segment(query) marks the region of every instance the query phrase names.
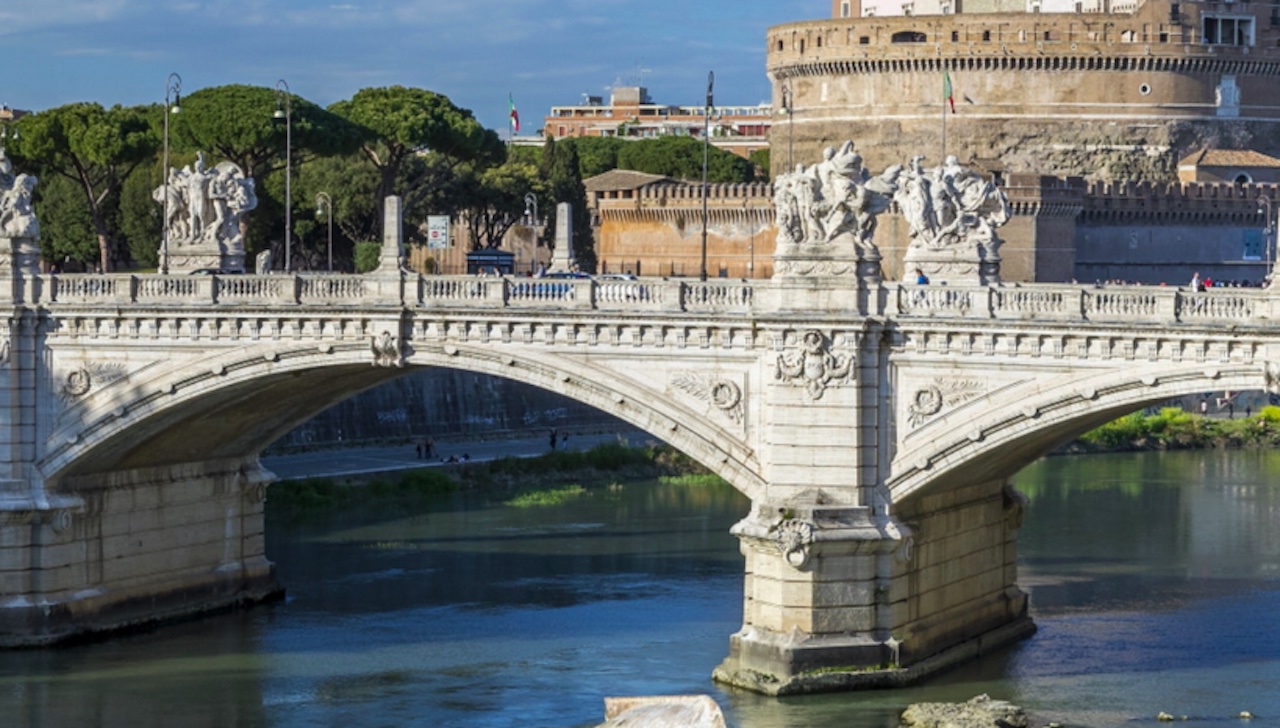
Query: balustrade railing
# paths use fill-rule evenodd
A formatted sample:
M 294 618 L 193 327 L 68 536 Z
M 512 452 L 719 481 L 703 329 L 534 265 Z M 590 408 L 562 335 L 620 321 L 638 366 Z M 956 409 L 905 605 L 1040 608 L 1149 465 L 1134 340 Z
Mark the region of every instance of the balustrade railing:
M 39 295 L 45 304 L 248 305 L 318 305 L 407 304 L 427 307 L 662 311 L 728 314 L 756 312 L 762 292 L 773 282 L 728 280 L 545 278 L 450 276 L 418 276 L 404 280 L 355 275 L 257 275 L 51 274 L 40 276 Z M 907 319 L 916 317 L 1074 322 L 1243 324 L 1280 316 L 1280 297 L 1261 289 L 1214 289 L 1200 293 L 1176 287 L 1036 284 L 999 286 L 958 286 L 935 284 L 885 283 L 888 309 L 862 312 Z

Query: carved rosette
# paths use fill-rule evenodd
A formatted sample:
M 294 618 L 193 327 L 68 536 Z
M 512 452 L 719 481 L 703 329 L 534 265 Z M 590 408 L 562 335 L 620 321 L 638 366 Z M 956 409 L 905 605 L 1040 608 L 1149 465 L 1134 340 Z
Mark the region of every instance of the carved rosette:
M 742 424 L 744 417 L 744 398 L 742 386 L 729 379 L 713 375 L 690 372 L 682 372 L 673 375 L 670 384 L 672 388 L 687 393 L 708 404 L 736 424 Z
M 811 521 L 800 519 L 789 519 L 781 522 L 776 528 L 775 535 L 780 553 L 791 566 L 797 569 L 803 569 L 808 563 L 810 556 L 810 547 L 814 541 L 816 526 Z
M 916 391 L 908 408 L 908 420 L 912 428 L 917 428 L 930 418 L 937 414 L 945 407 L 952 407 L 982 395 L 987 389 L 981 381 L 969 379 L 950 379 L 938 378 L 932 383 L 921 388 Z
M 842 357 L 832 353 L 830 341 L 821 331 L 809 330 L 802 335 L 798 349 L 778 355 L 775 368 L 775 378 L 795 386 L 802 386 L 813 400 L 820 400 L 829 386 L 837 386 L 852 378 L 856 378 L 855 357 L 851 355 Z
M 113 363 L 108 364 L 96 363 L 87 363 L 73 370 L 66 375 L 60 390 L 60 394 L 63 400 L 68 402 L 86 396 L 95 388 L 100 389 L 112 382 L 127 376 L 126 365 Z
M 373 365 L 384 367 L 403 367 L 403 353 L 399 339 L 388 331 L 384 331 L 370 339 L 373 356 Z

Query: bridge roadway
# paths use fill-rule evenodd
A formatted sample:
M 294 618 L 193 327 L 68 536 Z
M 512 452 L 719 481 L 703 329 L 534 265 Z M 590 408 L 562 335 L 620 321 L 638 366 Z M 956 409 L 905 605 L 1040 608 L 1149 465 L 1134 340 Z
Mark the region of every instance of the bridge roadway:
M 1068 437 L 1140 407 L 1199 391 L 1280 389 L 1280 297 L 1270 290 L 1227 289 L 1201 293 L 1170 288 L 1045 285 L 985 286 L 897 284 L 825 261 L 782 265 L 772 280 L 562 280 L 548 286 L 526 279 L 421 276 L 385 267 L 369 275 L 178 276 L 122 274 L 50 275 L 36 272 L 31 241 L 15 240 L 0 271 L 0 292 L 7 300 L 0 392 L 4 478 L 0 483 L 0 642 L 13 645 L 44 644 L 266 598 L 278 589 L 263 547 L 262 499 L 273 477 L 258 458 L 265 445 L 333 403 L 420 366 L 455 367 L 524 381 L 588 403 L 668 442 L 720 474 L 752 500 L 752 513 L 734 528 L 745 558 L 744 622 L 716 679 L 771 694 L 900 685 L 1031 632 L 1025 595 L 1016 585 L 1016 541 L 1025 499 L 1008 484 L 1012 473 Z

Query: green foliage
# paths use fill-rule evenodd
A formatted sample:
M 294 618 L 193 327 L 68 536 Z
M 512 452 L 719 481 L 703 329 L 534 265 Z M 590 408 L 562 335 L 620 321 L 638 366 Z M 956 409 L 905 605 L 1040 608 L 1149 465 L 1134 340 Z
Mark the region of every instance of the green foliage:
M 268 500 L 272 514 L 298 517 L 322 511 L 345 510 L 370 507 L 393 509 L 436 501 L 455 492 L 459 484 L 445 472 L 435 469 L 420 469 L 405 472 L 393 479 L 376 479 L 362 485 L 343 485 L 325 477 L 277 483 L 269 487 Z
M 755 168 L 755 177 L 758 179 L 768 179 L 771 162 L 771 151 L 768 147 L 751 152 L 749 156 L 748 160 Z
M 445 96 L 423 89 L 394 86 L 362 89 L 349 100 L 333 104 L 329 109 L 359 127 L 362 150 L 366 159 L 379 173 L 378 199 L 396 193 L 404 199 L 406 209 L 417 205 L 423 196 L 447 183 L 455 167 L 467 162 L 483 167 L 502 163 L 507 151 L 496 133 L 483 127 L 468 110 L 457 107 Z M 419 173 L 408 178 L 400 178 L 404 165 L 424 152 L 435 160 Z
M 619 148 L 617 159 L 618 168 L 638 171 L 692 181 L 702 179 L 704 145 L 701 140 L 683 136 L 665 136 L 625 144 Z M 755 170 L 751 162 L 729 152 L 711 146 L 706 149 L 707 159 L 707 180 L 713 183 L 736 183 L 749 182 L 755 180 Z
M 73 181 L 61 176 L 49 176 L 36 186 L 34 205 L 35 212 L 41 224 L 41 252 L 46 261 L 61 265 L 70 259 L 90 266 L 98 262 L 100 253 L 94 231 L 92 216 L 83 192 Z
M 1111 451 L 1221 447 L 1271 447 L 1280 442 L 1280 408 L 1269 406 L 1253 417 L 1233 419 L 1207 418 L 1176 407 L 1167 407 L 1152 415 L 1135 412 L 1086 433 L 1078 439 L 1075 449 Z
M 126 179 L 121 189 L 119 200 L 120 235 L 126 243 L 134 263 L 143 268 L 154 268 L 158 266 L 162 234 L 161 220 L 163 213 L 161 205 L 152 198 L 152 191 L 162 185 L 160 164 L 139 166 Z
M 1258 413 L 1257 418 L 1270 425 L 1280 423 L 1280 407 L 1273 405 L 1267 405 Z
M 98 250 L 97 261 L 103 270 L 112 270 L 128 262 L 128 255 L 115 239 L 112 227 L 120 187 L 135 167 L 150 159 L 159 142 L 148 121 L 148 111 L 141 107 L 114 107 L 107 109 L 96 103 L 73 103 L 24 117 L 17 124 L 18 135 L 8 150 L 18 161 L 20 167 L 34 168 L 47 185 L 55 174 L 73 182 L 84 199 Z
M 570 485 L 546 490 L 540 490 L 525 492 L 505 502 L 504 505 L 519 508 L 540 507 L 560 505 L 587 494 L 587 490 L 579 485 Z
M 660 476 L 660 481 L 664 483 L 689 486 L 706 486 L 717 485 L 725 482 L 721 477 L 713 473 L 706 472 L 702 473 L 687 473 L 679 475 Z
M 381 248 L 381 244 L 377 242 L 361 242 L 355 244 L 355 267 L 357 273 L 366 273 L 375 270 L 378 266 Z
M 616 137 L 579 137 L 558 142 L 560 144 L 570 144 L 575 147 L 579 161 L 580 176 L 584 179 L 592 177 L 618 168 L 618 159 L 619 151 L 624 145 L 633 144 L 643 144 L 643 141 L 630 141 Z

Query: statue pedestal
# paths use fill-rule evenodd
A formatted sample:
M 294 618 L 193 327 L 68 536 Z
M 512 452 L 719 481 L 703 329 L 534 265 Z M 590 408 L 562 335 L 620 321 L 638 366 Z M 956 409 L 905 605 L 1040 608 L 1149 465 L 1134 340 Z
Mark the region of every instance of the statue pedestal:
M 838 309 L 868 315 L 874 308 L 875 293 L 883 287 L 879 252 L 874 248 L 859 248 L 847 234 L 827 243 L 786 244 L 779 247 L 774 257 L 775 263 L 774 281 L 781 299 L 776 304 L 782 309 L 796 311 Z
M 955 285 L 1000 285 L 1000 257 L 993 247 L 970 242 L 939 248 L 911 245 L 903 258 L 903 282 L 915 283 L 917 279 L 917 269 L 929 277 L 931 283 L 945 283 Z
M 216 242 L 195 244 L 185 244 L 175 248 L 171 240 L 168 259 L 170 273 L 186 273 L 203 269 L 215 269 L 225 271 L 245 271 L 245 252 L 242 246 L 234 250 L 235 246 L 224 246 Z

